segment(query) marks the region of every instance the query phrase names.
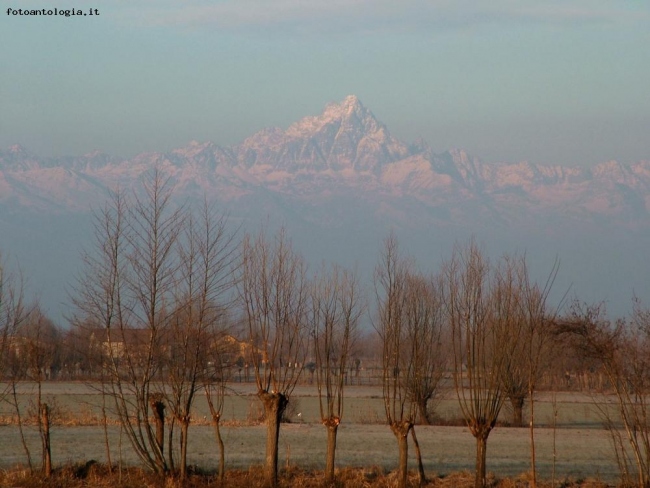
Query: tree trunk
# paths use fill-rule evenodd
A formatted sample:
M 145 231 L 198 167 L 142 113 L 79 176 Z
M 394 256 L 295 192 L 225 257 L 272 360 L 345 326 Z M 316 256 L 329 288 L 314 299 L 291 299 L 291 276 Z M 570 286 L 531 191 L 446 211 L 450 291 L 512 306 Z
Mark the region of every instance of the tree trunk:
M 112 463 L 108 433 L 108 422 L 105 405 L 105 395 L 102 391 L 103 400 L 102 409 L 102 425 L 104 436 L 104 440 L 107 460 L 108 470 L 111 474 L 113 469 Z
M 411 431 L 412 439 L 413 439 L 418 467 L 419 478 L 420 486 L 424 486 L 426 483 L 426 476 L 424 470 L 423 464 L 420 447 L 416 435 L 415 431 L 415 427 L 412 427 Z
M 159 472 L 164 473 L 167 469 L 164 459 L 164 431 L 165 413 L 164 415 L 165 406 L 163 402 L 159 400 L 152 400 L 150 402 L 153 412 L 156 430 L 156 442 L 158 449 L 155 457 Z
M 22 416 L 19 405 L 17 395 L 16 382 L 14 381 L 11 385 L 12 401 L 16 414 L 17 418 L 17 422 L 20 435 L 21 441 L 26 457 L 30 473 L 34 473 L 31 455 L 26 440 L 23 427 Z
M 417 407 L 419 412 L 419 416 L 420 422 L 423 425 L 431 425 L 431 423 L 428 416 L 427 405 L 428 402 L 426 398 L 417 402 Z
M 47 404 L 43 403 L 41 406 L 41 420 L 42 434 L 43 456 L 43 467 L 44 475 L 47 479 L 51 476 L 52 472 L 50 437 L 50 425 L 49 408 Z
M 180 456 L 180 479 L 185 481 L 187 474 L 187 455 L 188 437 L 188 433 L 190 421 L 189 416 L 185 416 L 179 420 L 181 425 L 181 430 L 180 447 L 181 451 Z
M 523 408 L 525 401 L 525 397 L 521 396 L 514 396 L 509 398 L 510 400 L 513 411 L 513 427 L 523 427 Z
M 486 453 L 487 441 L 488 435 L 483 434 L 476 437 L 477 448 L 476 455 L 476 465 L 475 488 L 485 488 L 487 484 L 486 479 Z
M 174 451 L 172 442 L 174 438 L 175 419 L 171 417 L 171 421 L 168 428 L 167 441 L 167 447 L 168 455 L 167 453 L 168 464 L 164 464 L 165 467 L 164 472 L 174 472 L 175 470 Z M 163 455 L 163 463 L 167 462 Z
M 225 459 L 224 444 L 220 432 L 220 414 L 213 414 L 212 418 L 215 432 L 215 436 L 219 447 L 219 479 L 222 484 L 225 476 Z
M 335 479 L 335 456 L 337 436 L 337 432 L 340 421 L 339 417 L 331 417 L 323 422 L 327 429 L 327 446 L 326 463 L 325 474 L 327 482 L 332 483 Z
M 399 453 L 399 465 L 398 488 L 406 488 L 408 481 L 408 435 L 412 425 L 409 421 L 403 421 L 401 422 L 395 422 L 391 425 L 391 429 L 396 437 L 398 443 Z
M 531 387 L 529 390 L 530 404 L 530 430 L 531 452 L 531 471 L 532 473 L 531 488 L 536 488 L 537 484 L 536 467 L 536 452 L 535 448 L 534 427 L 534 405 L 533 390 Z
M 277 486 L 278 476 L 278 460 L 280 424 L 282 415 L 288 403 L 287 397 L 281 393 L 270 393 L 262 391 L 258 395 L 263 402 L 265 413 L 265 418 L 267 425 L 266 460 L 266 478 L 269 485 L 273 487 Z

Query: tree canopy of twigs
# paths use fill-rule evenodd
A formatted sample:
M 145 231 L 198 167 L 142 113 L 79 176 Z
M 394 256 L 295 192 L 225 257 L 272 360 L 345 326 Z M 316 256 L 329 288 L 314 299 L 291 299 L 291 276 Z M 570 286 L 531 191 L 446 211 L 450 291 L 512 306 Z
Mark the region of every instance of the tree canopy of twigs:
M 451 260 L 444 265 L 443 273 L 445 282 L 444 300 L 451 328 L 454 384 L 462 413 L 469 428 L 477 443 L 475 488 L 486 486 L 486 452 L 488 436 L 495 426 L 506 396 L 503 387 L 503 372 L 508 359 L 519 345 L 520 333 L 517 323 L 521 318 L 517 278 L 511 263 L 506 258 L 493 267 L 477 244 L 472 240 L 465 246 L 456 245 Z
M 282 228 L 270 242 L 262 231 L 255 237 L 248 235 L 244 238 L 242 253 L 241 278 L 239 282 L 239 296 L 244 315 L 243 319 L 249 336 L 251 356 L 259 397 L 263 404 L 267 426 L 266 463 L 266 474 L 269 484 L 276 486 L 278 477 L 278 446 L 280 421 L 303 368 L 307 351 L 306 342 L 306 329 L 309 291 L 306 276 L 306 266 L 302 257 L 294 251 Z
M 407 485 L 408 465 L 408 437 L 410 432 L 415 445 L 420 481 L 424 483 L 424 472 L 419 446 L 415 432 L 415 424 L 418 410 L 433 396 L 442 372 L 441 366 L 444 361 L 437 353 L 441 350 L 439 343 L 441 326 L 439 311 L 434 295 L 433 284 L 417 274 L 411 261 L 400 256 L 398 242 L 393 233 L 385 239 L 374 276 L 377 310 L 375 328 L 380 338 L 382 347 L 382 385 L 385 415 L 388 423 L 397 440 L 399 453 L 399 472 L 398 483 L 401 488 Z
M 180 477 L 186 476 L 186 458 L 190 412 L 197 390 L 204 385 L 203 376 L 208 372 L 206 350 L 217 341 L 228 303 L 228 291 L 232 286 L 233 267 L 238 261 L 234 234 L 227 230 L 225 216 L 205 201 L 197 217 L 190 207 L 174 205 L 173 185 L 156 170 L 143 178 L 141 188 L 128 196 L 119 190 L 111 194 L 111 200 L 95 214 L 94 231 L 95 245 L 84 256 L 85 269 L 78 282 L 73 299 L 77 312 L 74 320 L 78 327 L 90 329 L 102 344 L 103 390 L 113 399 L 115 412 L 135 451 L 146 466 L 160 474 L 175 471 L 173 442 L 175 421 L 180 423 Z M 171 410 L 171 422 L 167 427 L 167 444 L 165 449 L 166 408 Z
M 556 333 L 570 342 L 577 353 L 593 361 L 604 374 L 610 387 L 613 391 L 617 415 L 613 415 L 607 405 L 599 407 L 604 421 L 611 435 L 623 485 L 630 486 L 650 487 L 650 405 L 648 401 L 650 394 L 650 314 L 637 300 L 631 322 L 620 320 L 612 322 L 606 318 L 603 304 L 588 305 L 575 301 L 568 315 L 558 320 L 556 324 Z
M 315 373 L 319 398 L 320 418 L 328 433 L 325 475 L 329 482 L 334 481 L 336 438 L 338 428 L 343 416 L 344 398 L 350 355 L 356 342 L 358 323 L 364 308 L 360 293 L 360 286 L 356 274 L 333 265 L 328 271 L 325 266 L 312 285 L 311 298 L 311 328 L 315 359 Z

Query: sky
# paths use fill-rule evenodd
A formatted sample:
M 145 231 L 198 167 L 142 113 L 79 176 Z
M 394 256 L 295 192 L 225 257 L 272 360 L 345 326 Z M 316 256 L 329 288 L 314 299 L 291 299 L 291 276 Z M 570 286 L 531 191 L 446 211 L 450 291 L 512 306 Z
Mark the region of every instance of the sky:
M 303 116 L 319 114 L 327 104 L 354 93 L 398 137 L 408 143 L 422 137 L 437 152 L 460 147 L 487 162 L 528 160 L 533 163 L 587 166 L 614 159 L 626 164 L 650 158 L 650 1 L 565 0 L 561 1 L 493 0 L 486 2 L 463 0 L 190 0 L 104 0 L 68 2 L 8 0 L 0 12 L 0 148 L 19 143 L 40 156 L 78 155 L 97 150 L 122 157 L 180 147 L 195 139 L 233 146 L 263 127 L 286 127 Z M 7 9 L 73 8 L 97 9 L 99 16 L 9 16 Z

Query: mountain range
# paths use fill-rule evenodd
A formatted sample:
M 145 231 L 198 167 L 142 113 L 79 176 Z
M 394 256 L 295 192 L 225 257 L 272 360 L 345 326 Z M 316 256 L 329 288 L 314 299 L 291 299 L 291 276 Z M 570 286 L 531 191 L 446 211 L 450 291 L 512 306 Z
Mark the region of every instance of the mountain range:
M 130 185 L 151 168 L 157 167 L 173 180 L 179 195 L 205 195 L 226 202 L 270 193 L 280 197 L 321 204 L 347 195 L 375 203 L 375 216 L 391 211 L 398 214 L 405 198 L 418 206 L 436 221 L 464 221 L 488 218 L 507 223 L 518 220 L 529 223 L 531 217 L 547 219 L 555 217 L 585 221 L 616 219 L 619 224 L 642 225 L 650 223 L 650 160 L 627 165 L 610 160 L 591 168 L 537 165 L 526 162 L 487 164 L 459 149 L 436 154 L 424 141 L 408 144 L 392 136 L 386 126 L 354 96 L 348 96 L 341 103 L 330 103 L 320 115 L 304 118 L 285 129 L 271 128 L 255 133 L 234 147 L 222 147 L 209 142 L 190 142 L 187 146 L 167 152 L 143 153 L 129 160 L 97 152 L 75 157 L 39 158 L 18 144 L 0 151 L 0 205 L 22 206 L 43 212 L 84 211 L 111 187 Z M 422 215 L 414 219 L 421 223 Z
M 627 164 L 609 160 L 590 168 L 518 163 L 485 163 L 460 148 L 437 153 L 423 141 L 408 143 L 399 140 L 353 95 L 338 103 L 329 103 L 320 115 L 306 117 L 285 128 L 270 128 L 259 131 L 231 148 L 194 140 L 184 147 L 165 152 L 149 152 L 127 159 L 96 152 L 74 157 L 38 157 L 19 144 L 0 150 L 0 249 L 13 252 L 41 287 L 37 292 L 44 296 L 57 287 L 59 306 L 63 301 L 61 280 L 69 287 L 79 263 L 80 248 L 86 248 L 91 236 L 90 210 L 102 206 L 111 188 L 136 188 L 140 177 L 157 167 L 173 183 L 177 197 L 186 201 L 206 197 L 217 202 L 246 229 L 256 229 L 264 220 L 283 224 L 291 230 L 296 243 L 312 261 L 331 260 L 357 265 L 371 274 L 381 238 L 391 229 L 397 230 L 407 249 L 421 260 L 436 261 L 445 257 L 454 241 L 473 235 L 486 242 L 495 254 L 515 249 L 543 257 L 540 269 L 547 269 L 554 256 L 559 256 L 567 273 L 563 287 L 582 282 L 595 298 L 619 301 L 646 288 L 646 269 L 639 265 L 650 241 L 650 160 Z

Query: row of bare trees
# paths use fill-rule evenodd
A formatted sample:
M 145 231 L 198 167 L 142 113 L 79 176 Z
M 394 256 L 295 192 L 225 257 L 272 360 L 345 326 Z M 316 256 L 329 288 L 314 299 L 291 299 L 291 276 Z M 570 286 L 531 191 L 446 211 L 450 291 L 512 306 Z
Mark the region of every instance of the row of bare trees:
M 270 238 L 264 231 L 236 242 L 237 232 L 227 230 L 226 217 L 205 202 L 199 212 L 172 204 L 172 187 L 157 172 L 143 182 L 143 192 L 126 195 L 117 191 L 110 202 L 95 217 L 95 248 L 84 256 L 85 269 L 76 288 L 74 322 L 78 328 L 96 331 L 102 337 L 101 392 L 109 401 L 136 453 L 148 468 L 162 474 L 178 472 L 181 479 L 187 476 L 187 451 L 191 414 L 197 392 L 202 389 L 207 397 L 220 450 L 220 472 L 223 477 L 223 444 L 219 432 L 225 386 L 234 358 L 243 354 L 251 364 L 267 424 L 266 475 L 270 485 L 278 483 L 278 444 L 280 423 L 308 356 L 317 358 L 317 381 L 323 421 L 328 430 L 328 474 L 333 479 L 336 430 L 343 414 L 344 378 L 363 305 L 356 274 L 338 268 L 326 269 L 312 280 L 307 280 L 306 265 L 282 230 Z M 246 350 L 228 351 L 241 343 L 230 338 L 235 325 L 246 338 Z
M 181 478 L 187 475 L 187 451 L 191 412 L 197 393 L 204 388 L 212 401 L 216 392 L 208 386 L 225 379 L 220 375 L 221 355 L 219 337 L 227 332 L 222 324 L 227 320 L 232 284 L 232 272 L 240 257 L 234 235 L 226 229 L 226 217 L 205 201 L 198 211 L 174 204 L 172 186 L 156 172 L 144 181 L 141 192 L 127 195 L 118 191 L 95 218 L 94 250 L 84 255 L 85 271 L 80 277 L 73 300 L 76 310 L 74 322 L 79 328 L 93 328 L 101 337 L 103 350 L 101 394 L 107 397 L 136 453 L 147 467 L 162 474 L 178 471 Z M 220 404 L 217 400 L 212 418 L 218 421 Z M 171 422 L 166 426 L 165 410 L 170 411 Z M 180 454 L 178 460 L 173 456 L 176 443 Z
M 418 415 L 421 423 L 429 423 L 427 405 L 439 391 L 440 380 L 447 371 L 452 373 L 458 400 L 464 419 L 477 442 L 475 487 L 485 486 L 486 480 L 486 451 L 489 434 L 495 426 L 504 402 L 510 399 L 514 414 L 514 422 L 520 426 L 525 399 L 531 400 L 531 467 L 535 484 L 534 421 L 533 397 L 551 344 L 554 318 L 546 302 L 558 268 L 557 262 L 553 267 L 546 283 L 541 286 L 531 281 L 524 256 L 505 256 L 492 265 L 484 253 L 473 241 L 455 248 L 451 259 L 444 263 L 438 275 L 428 276 L 422 275 L 411 259 L 400 256 L 397 240 L 391 235 L 386 239 L 375 274 L 375 285 L 378 307 L 375 326 L 383 344 L 383 394 L 387 421 L 397 440 L 399 449 L 399 486 L 407 486 L 408 437 L 410 433 L 414 444 L 421 481 L 425 479 L 415 429 Z
M 227 216 L 205 201 L 197 208 L 175 204 L 172 186 L 156 172 L 143 181 L 141 192 L 117 192 L 95 216 L 94 245 L 84 256 L 84 268 L 73 294 L 75 331 L 91 340 L 82 342 L 87 354 L 96 357 L 88 365 L 102 381 L 93 383 L 101 395 L 107 455 L 109 463 L 108 418 L 114 414 L 144 466 L 160 474 L 186 476 L 191 417 L 197 395 L 203 392 L 208 402 L 220 453 L 220 476 L 224 473 L 224 447 L 219 428 L 229 374 L 237 357 L 250 362 L 267 424 L 266 475 L 269 485 L 277 485 L 280 423 L 307 362 L 313 360 L 322 423 L 327 430 L 326 478 L 334 480 L 337 431 L 344 415 L 346 378 L 364 314 L 367 310 L 380 341 L 381 380 L 386 420 L 396 439 L 399 453 L 399 486 L 407 485 L 409 436 L 413 441 L 421 483 L 426 480 L 415 425 L 430 423 L 443 378 L 452 378 L 461 413 L 476 442 L 476 488 L 486 485 L 486 444 L 506 401 L 511 404 L 514 425 L 522 425 L 524 405 L 529 402 L 532 483 L 536 483 L 534 423 L 534 395 L 558 345 L 557 338 L 570 337 L 574 352 L 604 372 L 617 397 L 618 416 L 605 409 L 623 470 L 645 487 L 650 481 L 650 437 L 645 414 L 650 378 L 646 352 L 650 334 L 650 316 L 639 307 L 632 322 L 611 324 L 596 309 L 576 306 L 562 318 L 547 302 L 559 265 L 554 263 L 545 282 L 537 283 L 531 279 L 525 255 L 506 255 L 493 263 L 474 241 L 457 247 L 436 273 L 424 274 L 412 258 L 403 256 L 393 234 L 385 240 L 374 275 L 374 307 L 368 307 L 356 272 L 324 264 L 312 277 L 284 231 L 242 236 L 228 227 Z M 37 308 L 25 305 L 20 281 L 0 269 L 0 347 L 3 376 L 14 378 L 2 392 L 2 398 L 13 403 L 20 419 L 16 388 L 19 380 L 44 381 L 56 351 L 55 328 Z M 47 406 L 38 388 L 37 406 L 44 453 L 49 452 Z M 16 337 L 31 338 L 29 355 L 15 344 Z M 620 435 L 619 418 L 626 434 Z M 48 453 L 43 462 L 51 466 Z
M 524 400 L 530 400 L 530 428 L 532 485 L 536 484 L 534 429 L 534 394 L 553 339 L 552 325 L 555 321 L 554 312 L 548 309 L 547 299 L 558 270 L 557 260 L 543 286 L 531 281 L 525 256 L 504 256 L 495 264 L 491 264 L 479 247 L 472 240 L 467 246 L 456 248 L 450 261 L 444 264 L 442 272 L 444 284 L 443 300 L 448 316 L 452 339 L 454 383 L 463 416 L 477 444 L 475 487 L 486 486 L 486 451 L 488 437 L 496 424 L 502 407 L 506 399 L 512 403 L 515 423 L 521 425 Z
M 244 307 L 244 321 L 250 344 L 259 352 L 252 355 L 258 395 L 264 407 L 267 430 L 266 455 L 266 476 L 269 484 L 276 485 L 278 477 L 278 443 L 281 419 L 309 355 L 315 358 L 315 372 L 319 401 L 321 421 L 327 430 L 326 478 L 334 481 L 336 440 L 338 428 L 343 416 L 345 379 L 351 352 L 357 338 L 358 324 L 365 306 L 361 297 L 359 281 L 355 273 L 335 266 L 324 267 L 311 281 L 307 280 L 304 259 L 293 250 L 284 232 L 280 231 L 271 241 L 262 233 L 255 237 L 244 237 L 241 278 L 238 284 L 239 296 Z
M 375 275 L 377 302 L 375 326 L 382 342 L 383 384 L 386 419 L 397 439 L 399 450 L 399 486 L 406 486 L 407 474 L 408 434 L 412 435 L 419 464 L 420 479 L 424 480 L 415 430 L 418 413 L 421 424 L 427 421 L 427 399 L 436 395 L 442 373 L 451 372 L 461 412 L 470 431 L 476 440 L 476 488 L 485 486 L 487 441 L 507 400 L 511 404 L 514 425 L 522 425 L 524 404 L 528 402 L 530 437 L 531 485 L 536 486 L 535 419 L 535 393 L 543 376 L 558 362 L 568 368 L 571 363 L 566 358 L 577 358 L 595 374 L 605 377 L 598 385 L 604 397 L 598 395 L 596 405 L 611 436 L 623 483 L 632 486 L 650 487 L 650 359 L 650 312 L 636 300 L 632 319 L 612 321 L 607 319 L 602 305 L 591 306 L 575 301 L 567 313 L 559 314 L 560 306 L 550 307 L 548 298 L 560 266 L 556 260 L 545 280 L 538 284 L 531 279 L 525 255 L 506 255 L 493 263 L 474 241 L 456 246 L 450 259 L 443 263 L 438 274 L 433 276 L 422 275 L 411 259 L 401 256 L 395 236 L 389 236 L 385 241 Z

